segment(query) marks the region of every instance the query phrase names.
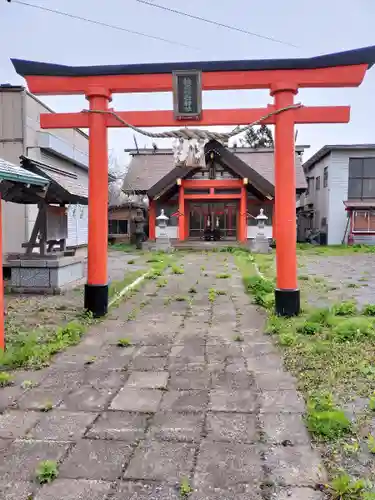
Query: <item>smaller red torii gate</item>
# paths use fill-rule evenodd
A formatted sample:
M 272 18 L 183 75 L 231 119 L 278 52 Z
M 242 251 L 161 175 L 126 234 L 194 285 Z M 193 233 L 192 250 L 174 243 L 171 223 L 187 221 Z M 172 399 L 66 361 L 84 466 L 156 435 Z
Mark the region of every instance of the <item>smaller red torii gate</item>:
M 274 111 L 293 105 L 295 96 L 300 88 L 356 87 L 360 85 L 367 71 L 375 62 L 375 46 L 365 48 L 312 58 L 296 59 L 170 63 L 106 66 L 72 67 L 14 59 L 12 61 L 18 74 L 25 77 L 30 91 L 38 95 L 65 95 L 80 94 L 85 95 L 89 102 L 89 112 L 42 114 L 40 118 L 42 128 L 52 129 L 69 128 L 89 128 L 89 204 L 88 278 L 85 290 L 85 307 L 96 316 L 103 316 L 107 313 L 108 297 L 107 256 L 108 210 L 107 176 L 108 166 L 107 128 L 123 126 L 114 116 L 108 113 L 112 93 L 167 92 L 174 90 L 172 72 L 180 70 L 196 70 L 201 72 L 203 90 L 269 89 L 275 104 L 262 109 L 215 109 L 203 110 L 198 121 L 176 120 L 172 110 L 116 112 L 122 119 L 136 127 L 179 127 L 194 124 L 200 126 L 225 125 L 247 125 Z M 297 315 L 300 310 L 300 296 L 297 280 L 296 239 L 295 160 L 294 124 L 314 123 L 347 123 L 350 117 L 350 106 L 302 107 L 267 118 L 266 123 L 275 125 L 275 215 L 277 282 L 275 293 L 276 313 L 285 316 Z

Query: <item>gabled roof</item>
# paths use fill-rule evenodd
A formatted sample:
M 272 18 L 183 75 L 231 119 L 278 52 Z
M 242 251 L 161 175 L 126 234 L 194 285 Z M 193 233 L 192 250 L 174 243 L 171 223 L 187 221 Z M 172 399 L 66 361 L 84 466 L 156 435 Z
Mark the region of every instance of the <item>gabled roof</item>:
M 184 178 L 192 169 L 188 168 L 176 167 L 172 150 L 165 149 L 161 150 L 142 149 L 128 151 L 132 156 L 123 186 L 124 191 L 138 193 L 146 193 L 151 197 L 169 185 L 175 183 L 178 178 Z M 206 146 L 206 151 L 211 147 L 221 153 L 221 161 L 242 177 L 246 177 L 263 191 L 269 192 L 274 190 L 274 149 L 261 148 L 257 149 L 245 148 L 226 148 L 215 141 L 211 141 Z M 302 167 L 300 153 L 305 147 L 296 147 L 296 186 L 297 192 L 304 191 L 307 186 L 305 177 Z
M 321 160 L 328 155 L 333 151 L 342 151 L 355 150 L 360 151 L 364 150 L 373 149 L 375 155 L 375 144 L 349 144 L 343 145 L 338 144 L 334 145 L 326 145 L 321 148 L 303 164 L 304 171 L 311 169 L 317 162 Z
M 30 171 L 47 178 L 50 184 L 45 199 L 47 203 L 62 203 L 67 204 L 71 203 L 88 204 L 88 188 L 79 183 L 77 175 L 69 172 L 65 172 L 49 165 L 21 155 L 21 163 L 24 168 Z
M 274 197 L 274 185 L 262 175 L 253 168 L 252 169 L 251 163 L 246 163 L 240 155 L 236 155 L 217 141 L 213 140 L 205 145 L 205 153 L 208 154 L 214 152 L 216 158 L 221 163 L 232 170 L 242 178 L 249 178 L 250 182 L 256 189 L 256 190 L 264 195 L 269 195 Z
M 246 60 L 214 61 L 178 62 L 170 63 L 155 63 L 119 65 L 85 66 L 70 66 L 17 59 L 11 59 L 17 73 L 22 76 L 40 75 L 49 76 L 74 76 L 118 75 L 155 74 L 171 73 L 177 70 L 188 70 L 192 68 L 206 72 L 229 71 L 283 70 L 304 69 L 310 69 L 367 64 L 369 69 L 375 62 L 375 46 L 357 49 L 308 58 L 270 59 Z

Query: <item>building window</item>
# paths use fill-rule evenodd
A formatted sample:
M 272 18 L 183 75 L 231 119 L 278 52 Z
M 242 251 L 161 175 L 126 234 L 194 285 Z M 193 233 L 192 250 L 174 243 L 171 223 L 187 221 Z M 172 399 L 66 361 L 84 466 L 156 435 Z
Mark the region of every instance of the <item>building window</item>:
M 318 176 L 317 178 L 316 176 L 316 180 L 315 187 L 316 191 L 320 190 L 320 176 Z
M 348 199 L 358 199 L 375 198 L 375 157 L 371 158 L 349 158 L 349 171 L 348 194 Z
M 128 234 L 128 220 L 109 220 L 108 223 L 108 231 L 110 235 Z
M 323 186 L 324 188 L 328 187 L 328 167 L 325 167 L 324 169 Z
M 306 195 L 308 195 L 312 193 L 314 187 L 314 183 L 315 179 L 314 177 L 307 177 L 307 186 Z
M 357 210 L 359 211 L 353 211 L 352 220 L 352 233 L 375 233 L 375 211 Z

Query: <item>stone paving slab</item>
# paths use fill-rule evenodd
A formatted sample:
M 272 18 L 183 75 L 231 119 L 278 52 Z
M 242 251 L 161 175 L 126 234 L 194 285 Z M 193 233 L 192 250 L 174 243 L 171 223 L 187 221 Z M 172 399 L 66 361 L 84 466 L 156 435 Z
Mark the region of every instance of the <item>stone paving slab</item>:
M 181 260 L 186 274 L 166 276 L 166 286 L 160 288 L 151 280 L 144 284 L 144 289 L 110 312 L 108 319 L 93 326 L 80 344 L 58 355 L 51 366 L 39 371 L 35 377 L 36 388 L 21 389 L 22 380 L 35 380 L 25 372 L 18 374 L 13 387 L 0 388 L 0 490 L 0 499 L 9 500 L 176 500 L 181 498 L 180 487 L 182 480 L 192 488 L 189 500 L 259 500 L 263 499 L 322 500 L 321 492 L 314 491 L 315 484 L 324 480 L 319 457 L 310 445 L 310 439 L 303 422 L 304 401 L 297 393 L 294 379 L 284 370 L 281 358 L 269 336 L 263 335 L 264 317 L 244 293 L 241 277 L 231 258 L 219 253 L 214 256 L 196 253 L 184 255 Z M 47 459 L 56 461 L 60 476 L 51 485 L 39 486 L 35 480 L 35 471 L 40 461 Z M 225 290 L 226 294 L 209 301 L 209 289 Z M 132 345 L 128 349 L 117 346 L 117 339 L 128 337 Z M 215 277 L 228 269 L 232 277 L 224 280 Z M 175 296 L 187 297 L 191 300 L 175 301 Z M 234 341 L 235 335 L 241 335 L 243 342 Z M 130 311 L 137 311 L 132 320 L 128 318 Z M 191 287 L 196 287 L 196 294 L 188 294 Z
M 77 480 L 57 479 L 53 484 L 44 486 L 38 493 L 35 498 L 35 500 L 86 500 L 84 499 L 93 500 L 107 500 L 111 487 L 111 483 L 101 481 L 85 480 Z

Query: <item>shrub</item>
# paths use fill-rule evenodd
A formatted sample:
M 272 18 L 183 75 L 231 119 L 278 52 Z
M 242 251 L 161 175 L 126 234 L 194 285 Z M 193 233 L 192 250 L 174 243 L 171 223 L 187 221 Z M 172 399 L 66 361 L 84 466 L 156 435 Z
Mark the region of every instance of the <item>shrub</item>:
M 344 301 L 333 306 L 332 309 L 332 313 L 336 316 L 354 316 L 357 312 L 357 307 L 355 302 L 353 301 Z
M 365 318 L 357 317 L 355 318 L 349 318 L 340 322 L 340 323 L 333 328 L 332 333 L 334 339 L 340 342 L 351 341 L 365 337 L 370 337 L 375 333 L 374 328 L 371 322 Z

